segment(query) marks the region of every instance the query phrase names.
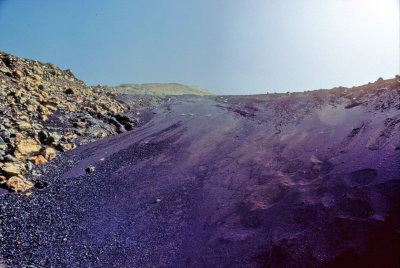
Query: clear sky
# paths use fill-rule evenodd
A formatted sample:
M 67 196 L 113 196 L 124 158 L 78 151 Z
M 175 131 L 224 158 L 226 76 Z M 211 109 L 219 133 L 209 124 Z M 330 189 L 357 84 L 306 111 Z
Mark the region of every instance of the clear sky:
M 0 50 L 19 56 L 53 63 L 64 69 L 70 68 L 78 78 L 91 85 L 98 84 L 116 85 L 124 83 L 173 82 L 200 86 L 218 94 L 245 94 L 310 90 L 340 86 L 355 86 L 374 81 L 379 77 L 392 78 L 399 72 L 399 0 L 125 0 L 67 0 L 0 0 Z

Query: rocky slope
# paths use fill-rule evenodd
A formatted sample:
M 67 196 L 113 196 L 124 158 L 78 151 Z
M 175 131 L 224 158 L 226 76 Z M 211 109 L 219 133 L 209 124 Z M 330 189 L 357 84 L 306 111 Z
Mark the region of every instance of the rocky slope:
M 31 195 L 11 193 L 0 195 L 0 263 L 12 267 L 287 267 L 400 267 L 400 111 L 399 107 L 400 85 L 397 79 L 381 80 L 356 88 L 339 88 L 301 93 L 248 96 L 175 96 L 156 100 L 159 104 L 145 112 L 148 121 L 133 130 L 87 144 L 67 152 L 44 166 L 40 181 L 51 186 L 34 190 Z M 138 101 L 136 96 L 124 95 L 125 105 L 132 108 L 151 102 L 151 98 Z
M 248 96 L 154 96 L 126 93 L 114 95 L 111 88 L 85 86 L 68 71 L 62 71 L 53 65 L 24 60 L 1 52 L 1 159 L 2 185 L 10 190 L 21 191 L 31 188 L 28 193 L 0 192 L 0 267 L 11 267 L 399 267 L 400 237 L 400 78 L 379 81 L 355 88 L 338 88 L 301 93 Z
M 0 51 L 0 185 L 12 191 L 25 191 L 33 187 L 35 182 L 34 177 L 28 180 L 23 175 L 38 175 L 35 167 L 55 158 L 58 152 L 63 152 L 73 149 L 77 146 L 84 144 L 132 129 L 139 122 L 135 116 L 128 117 L 123 115 L 127 108 L 115 99 L 115 91 L 109 88 L 99 86 L 95 87 L 86 86 L 83 81 L 78 80 L 70 70 L 63 71 L 51 63 L 44 64 L 37 61 L 24 59 Z

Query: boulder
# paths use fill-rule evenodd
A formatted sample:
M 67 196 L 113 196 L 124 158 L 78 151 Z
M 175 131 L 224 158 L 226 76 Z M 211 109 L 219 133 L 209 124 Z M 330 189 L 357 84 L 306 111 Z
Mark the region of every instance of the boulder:
M 14 153 L 15 157 L 19 158 L 20 159 L 25 159 L 27 155 L 28 156 L 30 155 L 39 153 L 41 149 L 41 146 L 34 140 L 30 138 L 22 140 L 17 146 L 17 149 Z
M 9 162 L 18 162 L 19 160 L 11 155 L 9 154 L 8 154 L 4 156 L 4 161 Z
M 6 181 L 6 186 L 12 191 L 18 192 L 22 192 L 26 191 L 30 189 L 34 186 L 33 183 L 27 180 L 22 176 L 13 176 Z
M 69 143 L 62 143 L 58 145 L 57 148 L 58 149 L 63 152 L 69 151 L 77 147 L 76 146 L 76 145 L 72 143 L 71 144 Z
M 8 162 L 6 163 L 5 163 L 1 170 L 2 170 L 3 174 L 9 177 L 14 176 L 21 174 L 22 171 L 21 166 L 19 162 Z

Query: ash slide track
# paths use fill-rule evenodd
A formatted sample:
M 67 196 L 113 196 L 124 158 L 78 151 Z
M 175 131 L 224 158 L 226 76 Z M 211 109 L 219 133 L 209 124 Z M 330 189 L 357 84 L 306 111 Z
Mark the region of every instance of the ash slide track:
M 203 97 L 187 96 L 173 97 L 154 110 L 153 118 L 138 129 L 80 147 L 68 153 L 47 169 L 48 174 L 41 179 L 50 183 L 50 187 L 35 191 L 31 196 L 9 194 L 1 196 L 0 232 L 2 241 L 0 253 L 6 265 L 14 266 L 115 267 L 351 267 L 359 266 L 398 267 L 400 247 L 400 180 L 399 176 L 400 114 L 398 109 L 391 106 L 376 109 L 376 101 L 347 107 L 352 100 L 364 96 L 333 97 L 334 91 L 305 94 L 228 97 Z M 86 174 L 85 169 L 92 164 L 95 168 L 94 172 Z M 385 95 L 370 96 L 384 103 Z

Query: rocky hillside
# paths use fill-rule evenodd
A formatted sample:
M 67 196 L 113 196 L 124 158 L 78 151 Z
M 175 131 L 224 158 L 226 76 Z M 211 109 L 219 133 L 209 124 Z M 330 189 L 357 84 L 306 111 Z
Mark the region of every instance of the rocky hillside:
M 248 96 L 170 96 L 161 100 L 161 105 L 149 110 L 150 120 L 134 130 L 78 147 L 43 166 L 41 182 L 51 186 L 34 190 L 30 196 L 19 194 L 0 194 L 0 263 L 12 267 L 399 267 L 400 237 L 400 85 L 397 79 L 381 80 L 356 88 L 339 88 L 301 93 Z M 127 95 L 123 97 L 130 108 L 149 100 L 136 95 Z
M 45 64 L 34 60 L 29 60 L 13 56 L 0 51 L 0 186 L 12 191 L 24 191 L 33 187 L 35 183 L 34 175 L 38 175 L 35 167 L 55 158 L 58 152 L 68 151 L 79 145 L 84 144 L 132 129 L 139 119 L 121 115 L 127 108 L 115 99 L 115 91 L 111 88 L 99 86 L 95 87 L 89 87 L 82 81 L 77 79 L 69 69 L 64 71 L 50 63 Z M 26 179 L 27 175 L 32 175 L 30 180 Z
M 0 172 L 2 187 L 12 191 L 23 191 L 34 187 L 39 188 L 20 194 L 11 194 L 0 188 L 0 267 L 360 267 L 400 267 L 400 93 L 400 76 L 387 80 L 380 79 L 365 86 L 296 93 L 249 96 L 162 96 L 134 94 L 105 87 L 89 87 L 74 77 L 70 71 L 63 71 L 53 65 L 22 59 L 1 52 L 0 57 L 0 131 Z M 133 128 L 135 130 L 97 140 Z
M 204 96 L 205 95 L 212 95 L 209 91 L 201 88 L 197 86 L 184 85 L 176 83 L 149 83 L 145 84 L 123 84 L 114 88 L 117 92 L 125 94 L 146 94 L 162 96 L 169 95 L 183 95 L 187 94 Z

